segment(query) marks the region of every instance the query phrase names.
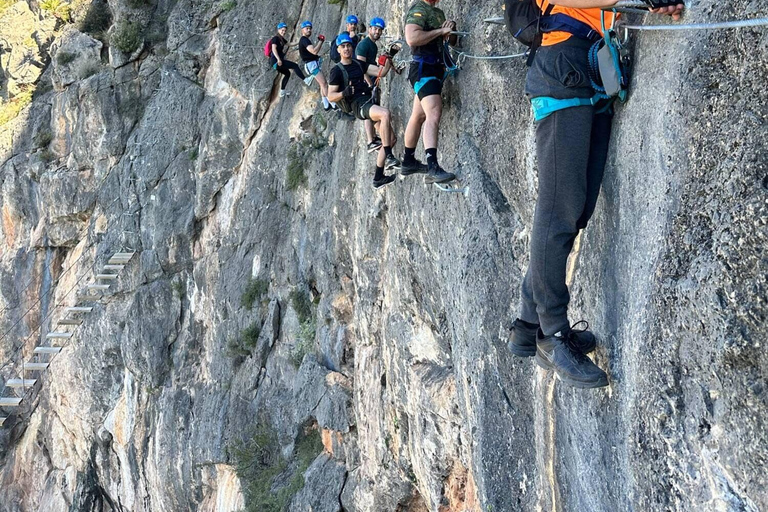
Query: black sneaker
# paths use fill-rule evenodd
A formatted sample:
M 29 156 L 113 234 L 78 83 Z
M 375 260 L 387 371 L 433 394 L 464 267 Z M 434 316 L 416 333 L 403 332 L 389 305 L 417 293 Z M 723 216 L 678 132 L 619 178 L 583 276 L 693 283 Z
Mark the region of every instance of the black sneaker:
M 382 147 L 382 144 L 380 140 L 373 139 L 375 140 L 373 141 L 367 145 L 367 149 L 368 153 L 372 153 L 378 150 Z
M 374 179 L 373 181 L 373 185 L 374 189 L 378 189 L 385 186 L 386 185 L 395 181 L 395 176 L 393 175 L 385 175 L 378 179 Z
M 514 354 L 521 357 L 530 357 L 536 355 L 536 335 L 539 328 L 539 324 L 530 324 L 526 325 L 522 320 L 516 319 L 512 326 L 511 338 L 508 344 L 509 350 Z M 591 353 L 596 347 L 596 339 L 593 333 L 587 330 L 588 326 L 587 321 L 581 321 L 570 328 L 574 334 L 576 344 L 583 354 Z M 586 324 L 585 329 L 574 329 L 575 326 L 582 323 Z
M 385 170 L 389 170 L 393 169 L 397 170 L 401 168 L 401 163 L 399 159 L 392 154 L 386 156 L 385 163 Z
M 405 161 L 401 164 L 400 173 L 401 175 L 406 176 L 417 173 L 427 173 L 428 169 L 426 164 L 423 163 L 416 159 L 414 159 L 412 163 L 406 163 Z
M 561 331 L 549 336 L 544 336 L 539 328 L 537 335 L 537 344 L 536 361 L 538 365 L 547 370 L 554 370 L 561 381 L 578 388 L 595 388 L 608 386 L 607 374 L 590 360 L 577 346 L 575 333 L 570 329 Z
M 428 164 L 428 170 L 427 175 L 424 180 L 426 184 L 440 183 L 444 183 L 449 182 L 455 179 L 455 174 L 444 171 L 439 165 L 435 164 Z

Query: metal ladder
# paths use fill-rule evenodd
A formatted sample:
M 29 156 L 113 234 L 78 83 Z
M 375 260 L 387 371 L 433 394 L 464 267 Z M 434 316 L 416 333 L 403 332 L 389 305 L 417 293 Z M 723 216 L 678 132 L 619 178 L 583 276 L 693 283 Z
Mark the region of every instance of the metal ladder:
M 27 373 L 41 372 L 47 369 L 55 356 L 61 352 L 64 346 L 73 336 L 74 332 L 58 328 L 57 330 L 47 333 L 45 337 L 47 344 L 36 347 L 33 352 L 32 361 L 22 362 L 21 377 L 14 379 L 10 379 L 5 382 L 5 387 L 13 390 L 15 396 L 6 396 L 5 393 L 0 394 L 0 427 L 8 419 L 2 412 L 2 408 L 18 408 L 22 403 L 28 389 L 32 388 L 37 382 L 38 378 L 28 378 Z M 93 310 L 93 306 L 87 303 L 100 300 L 117 278 L 119 273 L 132 258 L 136 252 L 118 252 L 113 254 L 94 277 L 94 282 L 86 285 L 76 294 L 76 305 L 64 308 L 64 314 L 55 324 L 62 327 L 72 326 L 76 328 L 83 323 L 83 315 L 89 313 Z

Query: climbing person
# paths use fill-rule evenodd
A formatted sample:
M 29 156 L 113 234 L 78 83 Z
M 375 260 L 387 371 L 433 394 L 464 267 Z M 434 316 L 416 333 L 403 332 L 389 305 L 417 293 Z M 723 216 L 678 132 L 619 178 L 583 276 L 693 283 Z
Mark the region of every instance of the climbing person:
M 554 370 L 562 381 L 579 388 L 594 388 L 608 385 L 607 374 L 585 355 L 596 347 L 596 338 L 585 321 L 570 325 L 567 312 L 570 297 L 566 281 L 566 263 L 578 232 L 586 226 L 595 209 L 607 158 L 612 121 L 611 100 L 607 96 L 598 101 L 590 79 L 589 52 L 594 43 L 602 44 L 601 8 L 611 6 L 611 0 L 536 0 L 542 14 L 539 25 L 547 28 L 539 35 L 525 86 L 526 95 L 532 100 L 536 122 L 536 151 L 538 170 L 538 194 L 530 237 L 530 262 L 522 283 L 519 317 L 513 323 L 509 349 L 518 356 L 534 356 L 541 367 Z M 676 0 L 649 0 L 653 12 L 679 17 L 684 5 Z M 576 328 L 583 323 L 584 329 Z
M 406 129 L 404 138 L 405 154 L 402 162 L 401 175 L 426 172 L 425 183 L 445 183 L 455 179 L 455 174 L 444 171 L 439 165 L 437 153 L 439 125 L 442 112 L 442 89 L 446 71 L 444 55 L 444 43 L 456 44 L 456 37 L 450 34 L 456 29 L 455 21 L 447 21 L 443 11 L 435 6 L 439 0 L 419 0 L 411 6 L 406 16 L 405 37 L 407 43 L 410 47 L 413 58 L 409 68 L 408 79 L 415 92 L 411 115 Z M 423 127 L 423 141 L 427 159 L 427 166 L 415 159 L 415 152 Z
M 377 65 L 378 51 L 377 41 L 379 40 L 386 26 L 385 21 L 379 17 L 374 17 L 369 24 L 368 35 L 361 40 L 355 49 L 355 55 L 357 59 L 370 65 Z M 374 126 L 372 121 L 366 120 L 364 124 L 366 135 L 368 152 L 371 153 L 377 150 L 381 147 L 382 143 L 381 139 L 376 134 Z M 373 82 L 368 80 L 369 84 Z
M 287 95 L 286 88 L 292 70 L 307 85 L 311 85 L 311 77 L 307 78 L 296 63 L 285 59 L 285 48 L 288 44 L 285 35 L 287 31 L 287 25 L 282 22 L 277 24 L 277 34 L 271 39 L 270 44 L 271 49 L 270 62 L 271 67 L 279 73 L 283 75 L 279 96 L 281 98 Z
M 352 42 L 353 52 L 360 40 L 359 33 L 359 20 L 356 15 L 347 15 L 345 20 L 346 26 L 346 30 L 337 35 L 347 34 L 350 38 Z M 340 62 L 341 57 L 335 40 L 331 43 L 330 54 L 331 60 L 335 63 Z
M 379 131 L 382 135 L 382 146 L 378 153 L 373 183 L 374 188 L 380 188 L 395 180 L 395 175 L 385 175 L 384 170 L 399 169 L 401 163 L 394 155 L 392 150 L 393 138 L 392 140 L 391 116 L 389 110 L 373 103 L 371 86 L 365 80 L 365 76 L 379 76 L 379 66 L 363 63 L 353 58 L 352 38 L 347 34 L 341 33 L 335 41 L 342 60 L 331 69 L 329 77 L 329 100 L 337 103 L 342 110 L 361 120 L 370 120 L 379 126 Z M 385 77 L 391 68 L 391 61 L 384 59 L 381 75 Z
M 313 25 L 309 20 L 302 22 L 301 27 L 302 36 L 299 42 L 299 53 L 305 67 L 309 79 L 314 78 L 319 84 L 321 91 L 321 98 L 323 106 L 326 111 L 331 108 L 336 109 L 336 105 L 329 102 L 327 98 L 328 90 L 328 86 L 321 69 L 322 65 L 322 59 L 319 54 L 325 41 L 325 36 L 321 34 L 317 35 L 318 43 L 313 45 L 311 39 Z

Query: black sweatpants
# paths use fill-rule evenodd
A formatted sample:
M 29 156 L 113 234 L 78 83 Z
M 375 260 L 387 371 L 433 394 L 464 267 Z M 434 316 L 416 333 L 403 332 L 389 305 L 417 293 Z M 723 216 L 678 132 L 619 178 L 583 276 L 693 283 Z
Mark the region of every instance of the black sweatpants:
M 284 75 L 282 79 L 281 86 L 281 90 L 285 89 L 289 80 L 291 70 L 303 81 L 306 77 L 297 63 L 288 60 L 284 58 L 282 59 L 283 65 L 281 66 L 277 65 L 277 61 L 273 56 L 272 61 L 273 66 L 277 71 L 279 73 Z
M 550 335 L 570 325 L 566 311 L 570 297 L 566 282 L 566 269 L 567 259 L 579 230 L 585 228 L 594 211 L 603 177 L 608 152 L 612 115 L 607 113 L 597 114 L 593 106 L 571 107 L 556 112 L 536 123 L 536 150 L 538 165 L 538 194 L 530 240 L 530 263 L 522 285 L 520 318 L 531 323 L 540 323 L 544 335 Z M 539 48 L 526 80 L 526 92 L 529 97 L 546 96 L 562 99 L 577 97 L 591 97 L 594 93 L 590 85 L 587 69 L 587 54 L 590 43 L 573 37 L 567 41 L 551 46 Z

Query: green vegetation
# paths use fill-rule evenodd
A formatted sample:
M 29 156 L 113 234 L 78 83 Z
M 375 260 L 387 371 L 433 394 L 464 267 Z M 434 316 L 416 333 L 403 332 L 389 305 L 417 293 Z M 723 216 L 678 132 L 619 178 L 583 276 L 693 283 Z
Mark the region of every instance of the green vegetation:
M 94 62 L 87 62 L 78 67 L 77 74 L 80 79 L 85 79 L 90 77 L 100 72 L 102 68 L 100 65 Z
M 199 155 L 199 151 L 197 147 L 194 147 L 190 153 L 189 157 L 190 161 L 196 161 Z
M 178 280 L 173 282 L 172 287 L 174 293 L 179 300 L 183 299 L 185 295 L 185 288 L 184 283 L 180 280 Z
M 328 0 L 328 4 L 333 5 L 338 5 L 342 7 L 345 5 L 346 5 L 346 0 Z
M 48 163 L 54 160 L 55 160 L 56 156 L 55 155 L 51 150 L 46 148 L 40 153 L 40 157 L 43 162 Z
M 45 148 L 53 141 L 53 136 L 51 132 L 46 130 L 47 131 L 40 131 L 35 138 L 35 143 L 36 147 L 41 148 Z
M 1 126 L 15 119 L 23 109 L 31 103 L 33 91 L 29 88 L 21 92 L 9 100 L 0 102 L 0 126 Z
M 291 361 L 297 368 L 300 367 L 305 355 L 311 352 L 314 348 L 314 344 L 316 333 L 316 322 L 314 318 L 306 321 L 301 324 L 299 330 L 296 343 L 291 354 Z
M 234 9 L 237 5 L 237 1 L 235 0 L 225 0 L 220 4 L 220 8 L 222 12 L 228 12 Z
M 241 332 L 238 338 L 230 340 L 227 346 L 228 354 L 232 357 L 246 357 L 251 355 L 257 344 L 261 330 L 261 326 L 258 321 L 254 321 L 251 325 Z
M 294 309 L 299 319 L 302 324 L 313 318 L 312 304 L 308 294 L 302 290 L 294 289 L 289 295 L 293 309 Z
M 59 51 L 56 55 L 56 60 L 59 65 L 65 65 L 70 63 L 74 61 L 78 56 L 74 53 L 63 51 Z
M 235 463 L 236 471 L 242 483 L 246 504 L 245 512 L 284 512 L 295 494 L 305 486 L 304 473 L 323 448 L 319 433 L 315 428 L 304 432 L 296 442 L 294 453 L 290 460 L 285 460 L 280 457 L 279 446 L 276 433 L 264 425 L 258 427 L 253 435 L 244 442 L 237 443 L 231 450 Z M 278 478 L 288 484 L 274 490 Z
M 292 306 L 296 313 L 300 323 L 300 326 L 295 346 L 291 354 L 291 359 L 295 366 L 299 367 L 305 355 L 314 349 L 314 344 L 316 332 L 316 317 L 312 303 L 308 294 L 304 291 L 296 289 L 289 294 Z
M 127 5 L 131 8 L 135 9 L 139 9 L 151 6 L 153 1 L 149 0 L 126 0 Z
M 65 3 L 61 0 L 43 0 L 40 4 L 40 8 L 67 23 L 71 22 L 71 8 L 69 4 Z
M 138 23 L 132 22 L 121 22 L 113 33 L 110 40 L 110 44 L 114 46 L 122 52 L 126 54 L 131 54 L 137 50 L 142 42 L 141 33 L 141 27 Z
M 245 307 L 250 310 L 257 301 L 260 302 L 263 297 L 267 294 L 269 288 L 269 284 L 266 280 L 249 278 L 246 288 L 241 297 L 241 306 Z
M 111 12 L 107 3 L 103 0 L 96 0 L 91 4 L 87 13 L 80 24 L 79 31 L 87 33 L 100 39 L 108 29 L 111 24 L 112 20 Z
M 296 145 L 291 145 L 288 152 L 288 162 L 286 186 L 290 190 L 295 190 L 302 186 L 306 186 L 308 180 L 304 170 L 302 158 Z

